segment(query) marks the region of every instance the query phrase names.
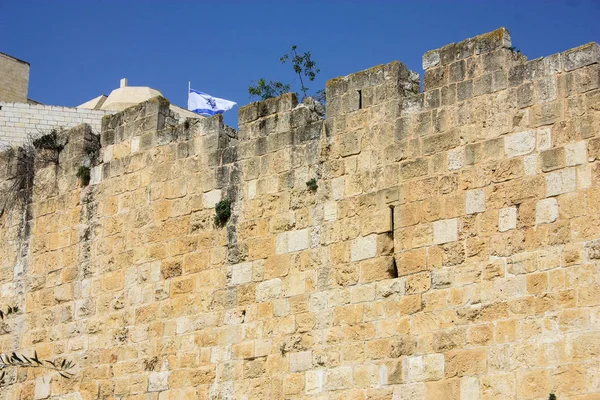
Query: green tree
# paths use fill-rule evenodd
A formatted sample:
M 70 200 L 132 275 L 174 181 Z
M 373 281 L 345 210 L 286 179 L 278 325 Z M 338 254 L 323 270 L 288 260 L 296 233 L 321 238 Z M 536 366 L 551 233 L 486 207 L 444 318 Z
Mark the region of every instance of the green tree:
M 308 87 L 306 87 L 303 79 L 303 75 L 310 81 L 314 81 L 315 77 L 321 71 L 316 66 L 316 62 L 312 59 L 310 51 L 300 55 L 297 51 L 297 46 L 292 44 L 291 52 L 284 55 L 280 58 L 281 63 L 291 62 L 295 73 L 298 75 L 301 85 L 301 90 L 306 98 L 307 97 Z
M 293 45 L 290 52 L 285 54 L 279 59 L 282 64 L 289 62 L 293 65 L 294 74 L 297 74 L 301 85 L 300 89 L 303 94 L 303 99 L 307 97 L 309 89 L 306 85 L 307 82 L 315 81 L 316 75 L 320 72 L 315 61 L 313 60 L 310 52 L 298 53 L 296 45 Z M 271 81 L 261 78 L 248 88 L 249 97 L 258 97 L 263 100 L 281 95 L 290 91 L 292 85 L 278 81 Z M 319 90 L 314 97 L 318 100 L 324 102 L 324 90 Z
M 255 86 L 251 85 L 248 89 L 248 93 L 249 93 L 251 97 L 256 96 L 263 100 L 279 96 L 290 91 L 291 86 L 278 81 L 271 81 L 267 82 L 263 77 L 257 81 Z

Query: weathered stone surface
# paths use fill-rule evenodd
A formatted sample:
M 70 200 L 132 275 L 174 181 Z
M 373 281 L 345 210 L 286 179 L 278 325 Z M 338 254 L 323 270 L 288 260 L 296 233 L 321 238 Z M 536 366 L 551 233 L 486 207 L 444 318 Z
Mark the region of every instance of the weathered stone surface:
M 448 220 L 441 220 L 433 222 L 433 233 L 434 237 L 433 242 L 435 244 L 441 244 L 456 241 L 458 237 L 458 219 L 450 219 Z
M 476 189 L 474 190 L 470 190 L 466 192 L 466 208 L 465 210 L 466 214 L 472 214 L 479 213 L 485 211 L 485 189 Z
M 571 168 L 566 168 L 559 171 L 546 174 L 545 178 L 546 180 L 546 196 L 553 196 L 569 192 L 572 192 L 576 190 L 577 181 L 576 178 L 576 173 L 575 169 Z
M 9 384 L 1 389 L 6 398 L 299 399 L 546 399 L 552 390 L 560 400 L 597 397 L 600 354 L 598 268 L 600 264 L 599 116 L 600 84 L 595 44 L 530 62 L 507 47 L 507 31 L 501 30 L 437 49 L 425 55 L 425 91 L 420 93 L 418 77 L 397 61 L 327 82 L 327 118 L 311 100 L 299 105 L 292 94 L 241 108 L 239 133 L 225 126 L 221 117 L 179 123 L 165 101 L 158 99 L 104 119 L 100 155 L 92 161 L 91 144 L 96 143 L 89 128 L 68 130 L 57 166 L 38 157 L 30 203 L 0 214 L 0 289 L 2 310 L 17 304 L 20 311 L 2 319 L 0 342 L 16 353 L 77 362 L 74 380 L 60 380 L 42 371 L 7 371 Z M 0 151 L 0 199 L 19 173 L 19 154 Z M 233 202 L 226 226 L 215 224 L 215 204 L 226 198 Z M 84 188 L 76 175 L 81 165 L 91 165 L 92 185 Z
M 411 357 L 407 357 L 404 362 L 405 380 L 407 382 L 420 382 L 443 379 L 444 373 L 444 356 L 441 354 L 430 354 L 430 355 Z
M 358 261 L 363 260 L 377 256 L 377 235 L 369 235 L 369 236 L 358 238 L 352 241 L 351 246 L 351 261 Z
M 507 207 L 509 208 L 504 208 L 499 211 L 499 218 L 498 231 L 503 232 L 511 229 L 515 229 L 517 225 L 517 207 Z
M 538 201 L 536 205 L 536 224 L 551 223 L 557 220 L 559 214 L 559 210 L 558 203 L 556 198 L 549 198 Z
M 526 131 L 518 133 L 506 137 L 504 145 L 505 147 L 507 157 L 513 157 L 528 154 L 532 152 L 535 148 L 536 142 L 536 135 L 534 131 Z

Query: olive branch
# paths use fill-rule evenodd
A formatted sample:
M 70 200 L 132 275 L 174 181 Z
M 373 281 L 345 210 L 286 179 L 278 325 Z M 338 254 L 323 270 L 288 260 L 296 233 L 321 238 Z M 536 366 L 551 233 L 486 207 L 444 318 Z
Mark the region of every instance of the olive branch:
M 34 355 L 28 357 L 23 354 L 17 354 L 16 352 L 8 353 L 0 353 L 0 387 L 6 385 L 6 368 L 11 367 L 39 368 L 52 370 L 58 372 L 60 376 L 69 379 L 75 375 L 70 370 L 76 365 L 71 361 L 64 359 L 62 361 L 38 359 L 37 351 L 34 351 Z M 9 306 L 6 311 L 0 310 L 0 319 L 3 320 L 9 315 L 17 313 L 19 310 L 17 306 Z

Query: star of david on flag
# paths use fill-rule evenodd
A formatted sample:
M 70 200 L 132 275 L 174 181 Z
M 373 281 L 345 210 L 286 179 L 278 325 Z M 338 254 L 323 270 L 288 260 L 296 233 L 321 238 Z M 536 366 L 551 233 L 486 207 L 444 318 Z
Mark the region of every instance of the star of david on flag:
M 222 114 L 238 104 L 236 102 L 214 97 L 208 94 L 189 88 L 188 99 L 188 110 L 189 110 L 202 115 L 212 116 L 218 114 Z

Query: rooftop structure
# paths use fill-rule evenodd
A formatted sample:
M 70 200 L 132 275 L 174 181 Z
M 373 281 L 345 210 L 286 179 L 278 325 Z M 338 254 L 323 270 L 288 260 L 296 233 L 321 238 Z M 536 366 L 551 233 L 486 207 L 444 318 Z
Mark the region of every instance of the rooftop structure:
M 119 112 L 158 96 L 163 96 L 160 91 L 149 87 L 128 86 L 127 78 L 121 79 L 119 88 L 113 90 L 108 96 L 101 95 L 76 107 L 70 107 L 42 104 L 28 98 L 29 63 L 0 52 L 0 145 L 19 145 L 25 142 L 28 138 L 42 135 L 53 130 L 60 130 L 76 126 L 82 123 L 88 123 L 94 132 L 100 132 L 101 117 L 115 112 Z M 170 109 L 180 117 L 199 119 L 204 117 L 181 107 L 171 104 Z

